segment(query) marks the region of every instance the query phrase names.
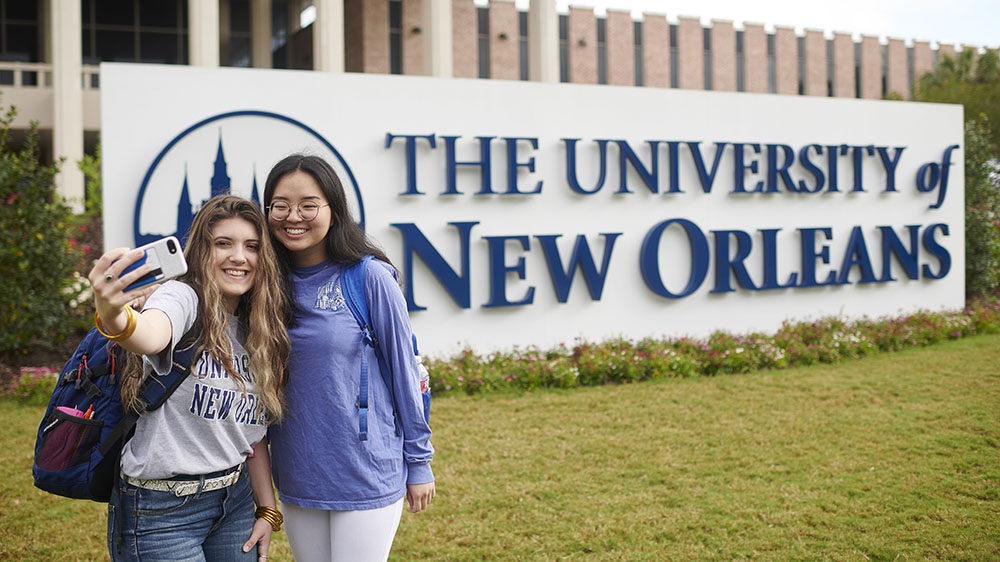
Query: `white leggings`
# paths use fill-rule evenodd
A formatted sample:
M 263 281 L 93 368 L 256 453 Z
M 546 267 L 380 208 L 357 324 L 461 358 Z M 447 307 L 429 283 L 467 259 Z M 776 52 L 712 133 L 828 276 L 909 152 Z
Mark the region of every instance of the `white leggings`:
M 379 509 L 349 511 L 335 511 L 302 508 L 282 503 L 287 536 L 296 562 L 385 562 L 388 558 L 394 537 L 399 524 L 404 502 L 402 498 L 394 504 Z

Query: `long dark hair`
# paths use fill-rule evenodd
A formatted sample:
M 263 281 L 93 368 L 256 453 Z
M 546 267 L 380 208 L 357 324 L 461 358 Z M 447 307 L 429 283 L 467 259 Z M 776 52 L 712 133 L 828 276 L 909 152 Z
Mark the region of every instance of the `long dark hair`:
M 264 199 L 264 210 L 269 208 L 277 183 L 286 175 L 299 171 L 309 174 L 317 183 L 330 207 L 332 218 L 330 227 L 325 236 L 326 255 L 333 262 L 348 265 L 356 263 L 368 255 L 392 265 L 382 249 L 377 246 L 355 222 L 349 211 L 346 195 L 341 181 L 334 169 L 321 157 L 299 153 L 287 156 L 272 167 L 265 182 Z M 272 241 L 286 275 L 292 264 L 291 253 L 272 235 Z

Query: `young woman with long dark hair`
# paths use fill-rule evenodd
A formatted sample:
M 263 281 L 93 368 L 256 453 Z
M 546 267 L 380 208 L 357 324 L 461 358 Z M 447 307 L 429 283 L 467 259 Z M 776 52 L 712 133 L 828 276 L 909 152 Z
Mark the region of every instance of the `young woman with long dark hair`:
M 264 197 L 270 229 L 293 303 L 295 317 L 289 329 L 291 341 L 290 369 L 285 420 L 270 429 L 272 468 L 287 524 L 288 537 L 297 562 L 363 561 L 375 562 L 387 560 L 406 497 L 412 513 L 425 509 L 435 494 L 434 478 L 429 465 L 433 453 L 429 427 L 425 421 L 406 305 L 390 261 L 352 219 L 341 181 L 329 163 L 316 156 L 295 154 L 276 163 L 266 180 Z M 340 282 L 342 272 L 367 256 L 374 256 L 366 269 L 365 291 L 374 331 L 392 373 L 393 389 L 384 384 L 373 352 L 362 343 L 361 331 L 346 304 Z M 368 354 L 369 380 L 368 389 L 367 440 L 359 439 L 359 377 L 363 354 Z

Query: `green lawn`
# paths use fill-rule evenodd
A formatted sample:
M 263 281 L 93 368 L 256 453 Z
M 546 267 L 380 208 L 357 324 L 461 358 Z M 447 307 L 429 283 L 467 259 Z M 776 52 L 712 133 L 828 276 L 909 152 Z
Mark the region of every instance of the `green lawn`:
M 428 513 L 404 515 L 391 560 L 996 560 L 1000 559 L 1000 335 L 975 337 L 845 363 L 736 376 L 672 380 L 595 388 L 435 399 L 433 408 L 438 496 Z M 0 440 L 0 560 L 59 561 L 104 560 L 104 505 L 56 498 L 35 490 L 30 483 L 31 449 L 42 409 L 0 401 L 0 416 L 6 430 Z M 291 560 L 283 534 L 279 534 L 271 561 Z

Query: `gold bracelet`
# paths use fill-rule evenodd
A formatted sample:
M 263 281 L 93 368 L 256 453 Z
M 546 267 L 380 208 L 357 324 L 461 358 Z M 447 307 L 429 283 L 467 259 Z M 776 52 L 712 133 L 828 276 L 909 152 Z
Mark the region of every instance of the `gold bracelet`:
M 123 308 L 127 316 L 127 322 L 126 326 L 122 332 L 116 335 L 111 335 L 106 332 L 98 313 L 95 310 L 94 319 L 95 325 L 100 334 L 112 341 L 118 342 L 130 338 L 135 331 L 137 324 L 137 314 L 131 306 L 127 305 Z
M 95 324 L 99 332 L 110 340 L 117 342 L 127 339 L 134 333 L 137 325 L 137 313 L 128 304 L 124 307 L 127 317 L 127 322 L 126 326 L 122 332 L 116 335 L 111 335 L 106 332 L 97 312 L 95 312 Z
M 258 506 L 255 511 L 255 517 L 264 519 L 271 525 L 274 532 L 280 531 L 283 520 L 283 515 L 277 509 L 265 506 Z
M 283 521 L 283 515 L 276 509 L 265 506 L 261 506 L 256 509 L 255 515 L 260 518 L 263 518 L 271 524 L 274 531 L 279 531 Z
M 281 521 L 277 520 L 271 514 L 267 513 L 267 514 L 262 513 L 258 515 L 258 518 L 263 519 L 269 523 L 272 527 L 272 529 L 275 533 L 281 529 Z

